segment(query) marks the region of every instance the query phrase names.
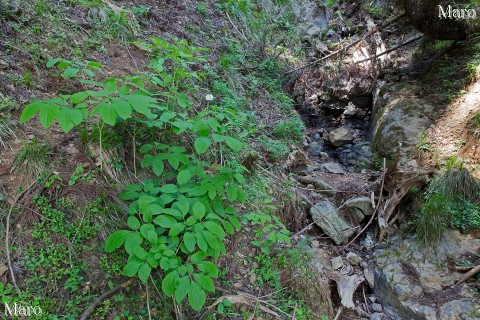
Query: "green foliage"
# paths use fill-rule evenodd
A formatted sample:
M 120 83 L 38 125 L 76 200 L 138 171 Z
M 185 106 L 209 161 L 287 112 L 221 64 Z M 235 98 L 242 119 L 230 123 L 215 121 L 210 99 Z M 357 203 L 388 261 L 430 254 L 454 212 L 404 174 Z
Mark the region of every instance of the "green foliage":
M 77 166 L 75 169 L 75 171 L 71 176 L 68 182 L 68 185 L 71 186 L 75 185 L 78 181 L 86 182 L 90 182 L 93 178 L 93 177 L 90 173 L 84 174 L 84 170 L 83 166 Z
M 201 159 L 213 148 L 228 149 L 238 153 L 243 147 L 243 142 L 227 134 L 231 126 L 228 114 L 206 109 L 190 117 L 191 95 L 198 93 L 199 86 L 195 84 L 203 78 L 201 73 L 190 71 L 190 67 L 205 60 L 196 55 L 204 49 L 189 46 L 186 42 L 173 39 L 174 44 L 153 37 L 150 42 L 137 45 L 156 54 L 150 63 L 153 73 L 132 77 L 110 78 L 102 82 L 81 79 L 82 83 L 97 88 L 55 98 L 33 102 L 26 107 L 21 116 L 22 123 L 39 114 L 41 124 L 47 129 L 56 120 L 65 132 L 96 116 L 103 123 L 110 126 L 136 124 L 155 129 L 167 138 L 163 141 L 143 144 L 139 150 L 142 155 L 141 166 L 151 174 L 152 178 L 127 186 L 120 197 L 129 203 L 128 229 L 118 230 L 111 234 L 105 242 L 105 250 L 110 253 L 123 246 L 129 257 L 122 273 L 129 277 L 137 276 L 144 283 L 148 281 L 153 270 L 159 268 L 163 271 L 162 290 L 168 296 L 174 296 L 178 304 L 187 298 L 190 306 L 197 311 L 203 307 L 206 299 L 206 292 L 214 292 L 213 278 L 218 277 L 218 269 L 208 258 L 218 258 L 220 254 L 225 254 L 224 240 L 227 233 L 232 234 L 241 227 L 236 211 L 232 205 L 235 201 L 245 202 L 246 196 L 240 185 L 246 181 L 243 175 L 244 168 L 232 160 L 222 166 L 213 165 Z M 175 141 L 188 141 L 191 148 L 176 145 Z
M 450 215 L 450 220 L 453 226 L 457 228 L 463 232 L 467 232 L 471 230 L 480 230 L 480 205 L 477 203 L 473 203 L 467 200 L 459 199 L 459 200 L 449 203 L 447 209 Z
M 419 140 L 416 146 L 416 149 L 420 151 L 427 152 L 433 152 L 433 148 L 427 138 L 427 136 L 425 132 L 422 132 L 420 135 Z
M 441 175 L 432 181 L 426 193 L 425 201 L 419 212 L 415 221 L 415 231 L 417 238 L 429 245 L 438 241 L 447 227 L 450 226 L 458 228 L 463 232 L 480 228 L 480 209 L 479 202 L 480 188 L 478 183 L 474 178 L 457 158 L 450 158 L 446 164 L 446 171 Z
M 56 58 L 47 62 L 46 67 L 50 68 L 56 65 L 58 70 L 62 71 L 62 76 L 67 80 L 75 77 L 81 74 L 89 78 L 95 77 L 94 70 L 102 74 L 103 74 L 100 63 L 92 61 L 80 62 L 59 58 Z
M 41 306 L 44 316 L 55 315 L 68 310 L 67 318 L 78 318 L 82 308 L 82 304 L 91 299 L 88 292 L 79 290 L 85 286 L 85 274 L 89 269 L 88 263 L 81 257 L 97 246 L 88 244 L 88 242 L 99 230 L 101 224 L 95 223 L 96 216 L 103 213 L 100 208 L 100 201 L 90 203 L 82 208 L 83 216 L 72 219 L 68 212 L 73 209 L 73 204 L 61 199 L 57 200 L 57 206 L 53 207 L 49 200 L 43 197 L 37 197 L 34 202 L 43 218 L 35 224 L 31 235 L 32 239 L 26 246 L 23 252 L 22 267 L 25 272 L 23 276 L 25 286 L 22 290 L 22 297 L 15 297 L 13 301 L 32 301 L 32 304 Z M 70 294 L 69 305 L 65 305 L 61 298 L 56 297 L 56 291 L 62 289 Z
M 271 205 L 271 200 L 267 200 L 264 204 L 262 211 L 253 212 L 244 216 L 253 225 L 259 229 L 255 229 L 255 240 L 250 243 L 260 248 L 263 253 L 268 254 L 271 252 L 270 248 L 275 244 L 290 244 L 290 232 L 287 230 L 282 222 L 272 211 L 277 210 L 275 206 Z
M 416 237 L 427 245 L 433 244 L 439 241 L 441 238 L 448 225 L 448 212 L 445 210 L 445 206 L 448 201 L 444 196 L 435 193 L 428 196 L 416 221 L 415 233 Z
M 274 162 L 278 161 L 286 157 L 288 154 L 290 150 L 289 146 L 287 145 L 283 142 L 279 140 L 273 139 L 270 138 L 265 136 L 261 136 L 258 140 L 262 143 L 262 147 L 264 151 L 267 155 L 268 159 Z
M 297 117 L 299 116 L 295 114 L 296 117 L 292 117 L 291 119 L 285 121 L 281 121 L 277 123 L 274 127 L 272 131 L 277 138 L 286 139 L 293 141 L 297 143 L 300 143 L 304 136 L 304 132 L 305 128 L 303 122 Z

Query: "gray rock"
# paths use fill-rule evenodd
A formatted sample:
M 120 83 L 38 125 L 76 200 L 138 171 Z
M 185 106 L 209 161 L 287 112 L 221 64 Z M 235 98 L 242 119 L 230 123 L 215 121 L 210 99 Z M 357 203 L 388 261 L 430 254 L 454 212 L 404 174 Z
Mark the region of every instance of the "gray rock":
M 365 216 L 371 216 L 373 213 L 374 208 L 373 207 L 370 198 L 363 196 L 362 197 L 358 197 L 351 199 L 346 202 L 345 201 L 345 206 L 351 210 L 357 217 L 361 222 Z
M 375 282 L 374 278 L 374 274 L 373 270 L 369 268 L 365 268 L 363 271 L 364 272 L 364 276 L 368 283 L 371 288 L 374 288 Z
M 345 172 L 343 168 L 337 163 L 333 162 L 329 162 L 329 163 L 322 164 L 320 167 L 321 171 L 326 172 L 337 174 L 345 174 Z
M 335 194 L 335 191 L 333 187 L 327 182 L 321 179 L 317 179 L 313 181 L 314 186 L 316 190 L 323 190 L 321 191 L 328 195 L 332 195 Z
M 427 247 L 419 246 L 412 237 L 399 238 L 392 242 L 382 250 L 376 250 L 373 255 L 376 266 L 374 273 L 374 289 L 385 310 L 393 308 L 400 318 L 416 320 L 437 319 L 435 307 L 428 303 L 424 304 L 419 303 L 418 297 L 426 290 L 430 292 L 444 292 L 442 284 L 455 282 L 458 278 L 455 273 L 449 272 L 446 257 L 458 257 L 468 252 L 477 252 L 480 248 L 480 240 L 470 238 L 457 232 L 448 230 L 440 242 L 436 244 L 435 253 Z M 441 315 L 438 319 L 480 319 L 480 305 L 472 297 L 471 289 L 464 285 L 460 293 L 449 301 L 441 305 L 439 310 Z M 405 273 L 404 263 L 408 262 L 418 273 L 421 286 L 416 281 L 412 281 L 410 276 Z
M 344 127 L 339 127 L 339 128 L 332 130 L 329 134 L 328 138 L 332 145 L 336 147 L 339 147 L 353 142 L 353 136 L 351 132 L 348 128 Z
M 310 214 L 315 222 L 337 245 L 344 244 L 348 241 L 348 239 L 354 232 L 354 230 L 343 217 L 339 214 L 337 209 L 335 205 L 327 200 L 316 203 L 310 210 Z
M 370 316 L 370 320 L 380 320 L 384 319 L 384 314 L 376 312 L 374 314 L 373 312 Z
M 328 159 L 330 158 L 328 154 L 329 153 L 323 152 L 321 152 L 320 155 L 321 159 Z
M 346 257 L 346 260 L 353 266 L 358 266 L 362 260 L 363 259 L 356 254 L 352 252 L 349 252 Z
M 0 9 L 4 11 L 5 12 L 7 16 L 17 16 L 21 15 L 22 11 L 22 9 L 19 2 L 17 1 L 9 1 L 11 2 L 1 3 L 0 4 Z
M 342 258 L 340 256 L 333 258 L 331 261 L 332 269 L 334 270 L 338 270 L 342 268 L 344 266 Z
M 317 142 L 314 141 L 309 144 L 309 154 L 313 156 L 319 156 L 322 151 L 322 146 Z
M 312 140 L 318 142 L 319 142 L 319 141 L 321 137 L 319 133 L 314 133 L 312 136 Z
M 383 310 L 382 305 L 377 303 L 373 303 L 371 306 L 372 310 L 376 312 L 382 312 Z

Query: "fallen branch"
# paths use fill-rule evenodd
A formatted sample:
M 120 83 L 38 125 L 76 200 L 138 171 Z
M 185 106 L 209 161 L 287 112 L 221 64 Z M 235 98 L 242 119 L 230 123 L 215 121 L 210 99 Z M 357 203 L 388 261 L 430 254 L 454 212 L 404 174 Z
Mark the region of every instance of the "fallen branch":
M 11 261 L 9 243 L 9 238 L 10 220 L 13 210 L 16 205 L 23 196 L 37 183 L 37 179 L 36 179 L 22 192 L 21 192 L 11 205 L 8 213 L 6 219 L 5 244 L 7 261 L 7 262 L 12 282 L 13 286 L 15 287 L 18 294 L 19 294 L 20 296 L 21 292 L 16 283 L 16 281 Z
M 381 53 L 365 59 L 355 62 L 357 64 L 362 63 L 367 61 L 372 60 L 384 55 L 399 49 L 400 48 L 418 40 L 423 38 L 424 37 L 423 35 L 419 35 L 419 36 L 412 38 L 400 44 L 395 46 L 392 48 L 385 51 Z
M 336 55 L 340 53 L 341 52 L 345 51 L 359 43 L 364 40 L 369 36 L 378 31 L 376 30 L 372 30 L 362 37 L 358 39 L 350 44 L 337 50 L 332 53 L 304 65 L 298 68 L 289 71 L 284 74 L 288 74 L 296 72 L 311 66 L 315 65 Z M 397 21 L 405 16 L 405 14 L 401 14 L 392 20 L 381 26 L 379 27 L 384 28 L 393 23 Z M 385 54 L 389 52 L 384 53 Z
M 461 284 L 465 282 L 470 278 L 478 273 L 480 273 L 480 265 L 477 265 L 477 266 L 473 268 L 462 276 L 455 284 L 457 285 Z
M 118 285 L 112 289 L 103 294 L 94 301 L 92 305 L 91 305 L 85 310 L 80 319 L 81 320 L 86 320 L 95 309 L 98 305 L 100 305 L 103 301 L 122 289 L 125 288 L 131 284 L 133 280 L 133 278 L 132 278 L 122 284 Z
M 474 266 L 451 266 L 450 265 L 449 270 L 459 272 L 465 272 L 470 270 L 474 268 Z

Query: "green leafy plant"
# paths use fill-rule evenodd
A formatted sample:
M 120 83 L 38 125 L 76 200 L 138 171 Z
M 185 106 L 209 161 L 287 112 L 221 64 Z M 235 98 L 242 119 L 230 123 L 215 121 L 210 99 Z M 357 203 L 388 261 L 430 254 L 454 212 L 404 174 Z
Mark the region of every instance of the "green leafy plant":
M 276 207 L 270 204 L 268 200 L 261 211 L 253 212 L 245 215 L 245 218 L 250 221 L 251 224 L 260 228 L 255 229 L 255 239 L 259 240 L 252 240 L 252 244 L 258 247 L 266 254 L 270 254 L 270 248 L 275 244 L 279 243 L 290 244 L 290 231 L 286 229 L 282 221 L 271 211 L 276 210 Z
M 204 161 L 210 149 L 230 149 L 238 153 L 243 147 L 244 143 L 228 134 L 231 126 L 229 118 L 225 113 L 213 113 L 208 108 L 192 116 L 190 94 L 197 94 L 198 86 L 194 83 L 201 80 L 202 75 L 188 68 L 205 60 L 195 55 L 203 50 L 174 39 L 172 44 L 157 38 L 152 38 L 149 43 L 138 44 L 143 48 L 156 54 L 149 65 L 154 72 L 140 76 L 107 79 L 103 82 L 80 80 L 83 84 L 97 88 L 55 98 L 33 102 L 24 109 L 21 118 L 22 123 L 39 114 L 41 124 L 47 129 L 56 120 L 66 133 L 80 124 L 92 121 L 114 127 L 118 125 L 139 125 L 156 130 L 168 138 L 162 142 L 144 143 L 139 150 L 142 155 L 141 166 L 153 177 L 138 184 L 128 185 L 120 198 L 130 202 L 127 229 L 115 231 L 106 239 L 105 248 L 109 253 L 123 246 L 129 257 L 122 273 L 131 277 L 136 276 L 143 282 L 147 282 L 153 269 L 163 270 L 162 289 L 167 296 L 174 296 L 178 304 L 188 297 L 189 306 L 198 311 L 204 306 L 207 292 L 214 292 L 213 278 L 218 277 L 218 269 L 208 258 L 215 259 L 226 252 L 223 242 L 227 233 L 232 234 L 242 227 L 233 204 L 238 201 L 244 203 L 246 196 L 240 185 L 246 182 L 243 173 L 245 169 L 233 160 L 217 165 Z M 176 145 L 175 141 L 186 141 L 188 147 Z
M 100 63 L 92 61 L 81 62 L 64 59 L 60 58 L 56 58 L 47 62 L 46 67 L 50 68 L 56 65 L 58 70 L 62 71 L 62 76 L 66 79 L 70 79 L 77 76 L 80 73 L 90 78 L 95 77 L 94 71 L 96 71 L 103 74 Z

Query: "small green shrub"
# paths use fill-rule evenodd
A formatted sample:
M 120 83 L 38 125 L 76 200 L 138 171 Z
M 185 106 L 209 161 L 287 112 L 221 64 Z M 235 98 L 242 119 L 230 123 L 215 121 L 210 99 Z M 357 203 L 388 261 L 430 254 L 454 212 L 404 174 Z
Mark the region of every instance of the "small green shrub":
M 292 117 L 292 119 L 287 120 L 278 122 L 274 127 L 272 131 L 275 136 L 276 137 L 284 140 L 291 141 L 295 143 L 300 143 L 304 136 L 304 132 L 305 128 L 304 123 L 297 117 Z
M 471 230 L 480 230 L 480 205 L 471 202 L 467 200 L 459 199 L 456 201 L 451 202 L 447 208 L 450 215 L 450 220 L 453 226 L 457 228 L 463 232 L 467 232 Z
M 457 158 L 450 158 L 446 164 L 446 172 L 433 180 L 430 184 L 425 197 L 425 201 L 418 214 L 414 224 L 416 237 L 429 245 L 438 241 L 447 227 L 455 227 L 464 232 L 474 229 L 480 229 L 480 208 L 479 203 L 480 188 L 478 183 L 475 179 Z
M 274 139 L 264 136 L 263 136 L 258 139 L 262 143 L 262 147 L 263 151 L 267 154 L 268 159 L 274 162 L 278 161 L 286 157 L 288 154 L 290 150 L 289 146 L 284 143 L 283 141 Z

